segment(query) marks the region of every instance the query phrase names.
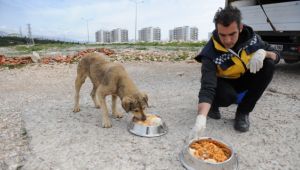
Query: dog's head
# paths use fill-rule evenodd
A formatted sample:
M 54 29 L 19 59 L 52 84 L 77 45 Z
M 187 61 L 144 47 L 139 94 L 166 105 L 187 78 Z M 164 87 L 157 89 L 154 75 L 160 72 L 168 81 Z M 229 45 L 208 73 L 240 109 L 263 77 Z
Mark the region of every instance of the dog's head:
M 122 100 L 122 106 L 126 112 L 132 112 L 135 118 L 139 119 L 140 120 L 146 120 L 146 116 L 144 111 L 148 105 L 148 99 L 147 94 L 143 93 L 137 93 L 132 95 L 124 97 Z

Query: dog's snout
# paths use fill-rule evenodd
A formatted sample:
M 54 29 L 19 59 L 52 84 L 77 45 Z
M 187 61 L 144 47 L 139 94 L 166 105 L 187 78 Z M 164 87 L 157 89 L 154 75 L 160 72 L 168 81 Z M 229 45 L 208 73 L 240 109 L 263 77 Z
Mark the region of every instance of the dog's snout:
M 142 113 L 142 119 L 144 122 L 147 118 L 144 113 L 143 115 Z

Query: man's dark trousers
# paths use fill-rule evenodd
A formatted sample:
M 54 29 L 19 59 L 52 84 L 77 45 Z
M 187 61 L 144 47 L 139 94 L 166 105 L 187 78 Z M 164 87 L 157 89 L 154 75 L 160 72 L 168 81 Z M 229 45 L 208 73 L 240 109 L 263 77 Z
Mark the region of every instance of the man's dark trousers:
M 275 67 L 274 60 L 267 58 L 264 61 L 263 68 L 254 74 L 248 70 L 244 75 L 237 79 L 232 79 L 218 78 L 216 93 L 212 106 L 212 109 L 219 107 L 226 107 L 232 104 L 236 103 L 238 94 L 247 90 L 247 92 L 242 100 L 238 105 L 237 112 L 235 113 L 242 114 L 249 114 L 254 108 L 257 102 L 262 95 L 268 85 L 271 81 L 274 73 Z

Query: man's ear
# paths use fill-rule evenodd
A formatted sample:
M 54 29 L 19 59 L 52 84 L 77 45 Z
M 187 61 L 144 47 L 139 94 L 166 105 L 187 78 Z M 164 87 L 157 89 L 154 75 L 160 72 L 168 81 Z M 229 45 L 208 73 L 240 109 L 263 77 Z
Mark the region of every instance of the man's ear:
M 146 103 L 147 107 L 149 107 L 148 104 L 148 97 L 146 93 L 142 93 L 142 97 L 144 102 Z
M 129 97 L 124 97 L 122 100 L 122 106 L 124 110 L 128 113 L 131 109 L 132 104 L 133 102 L 131 98 Z
M 243 29 L 243 25 L 242 22 L 239 26 L 239 30 L 241 33 Z

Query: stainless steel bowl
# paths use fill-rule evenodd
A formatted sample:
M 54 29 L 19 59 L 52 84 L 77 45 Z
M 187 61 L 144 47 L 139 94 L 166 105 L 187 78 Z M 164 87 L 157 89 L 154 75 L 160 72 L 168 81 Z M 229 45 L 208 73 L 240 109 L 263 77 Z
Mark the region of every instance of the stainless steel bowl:
M 179 157 L 180 161 L 185 168 L 189 170 L 237 170 L 239 169 L 238 164 L 238 159 L 237 154 L 230 145 L 227 144 L 219 140 L 213 138 L 207 137 L 203 137 L 199 139 L 207 139 L 214 140 L 218 142 L 226 145 L 230 149 L 232 154 L 231 155 L 227 160 L 223 162 L 215 163 L 207 162 L 203 160 L 195 158 L 189 151 L 189 145 L 185 146 L 181 153 L 180 152 Z
M 164 121 L 163 121 L 160 116 L 155 115 L 161 119 L 161 124 L 158 125 L 148 126 L 140 124 L 137 123 L 132 120 L 129 122 L 128 127 L 128 131 L 133 134 L 138 136 L 147 137 L 156 137 L 161 136 L 167 133 L 168 130 L 166 125 Z

